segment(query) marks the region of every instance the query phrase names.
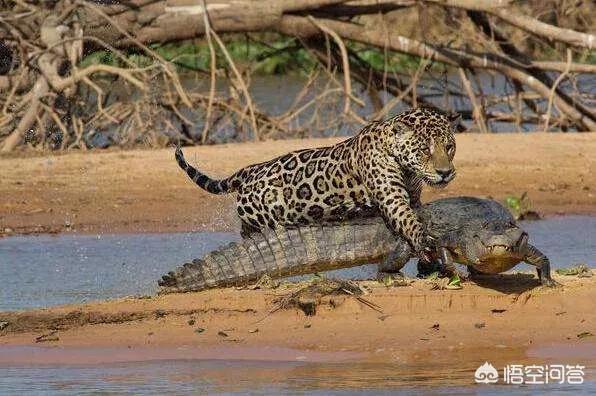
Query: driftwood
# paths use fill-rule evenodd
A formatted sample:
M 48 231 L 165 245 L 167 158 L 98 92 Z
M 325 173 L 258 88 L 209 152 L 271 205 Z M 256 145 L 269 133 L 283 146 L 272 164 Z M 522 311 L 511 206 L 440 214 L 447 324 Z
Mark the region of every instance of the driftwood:
M 124 2 L 69 0 L 46 2 L 11 0 L 0 3 L 0 151 L 8 152 L 23 144 L 45 148 L 86 148 L 98 131 L 116 127 L 120 135 L 115 144 L 164 145 L 177 140 L 190 143 L 208 143 L 215 127 L 234 129 L 236 139 L 261 139 L 286 136 L 304 136 L 333 127 L 350 124 L 359 125 L 386 115 L 402 102 L 410 106 L 431 104 L 433 96 L 466 98 L 469 108 L 457 109 L 482 132 L 491 131 L 491 121 L 508 121 L 518 126 L 534 124 L 536 130 L 568 129 L 596 131 L 594 64 L 580 62 L 596 48 L 593 29 L 594 11 L 589 5 L 548 2 L 551 11 L 570 28 L 557 26 L 557 20 L 538 18 L 540 2 L 520 6 L 517 2 L 478 0 L 211 0 L 133 0 Z M 298 93 L 293 105 L 282 114 L 272 115 L 260 109 L 250 95 L 250 69 L 240 68 L 226 49 L 226 34 L 276 33 L 295 38 L 294 46 L 305 48 L 320 64 L 305 81 L 304 90 Z M 198 39 L 208 42 L 211 62 L 206 74 L 209 90 L 201 91 L 184 86 L 173 61 L 165 61 L 153 48 L 153 44 Z M 419 58 L 419 68 L 410 74 L 374 68 L 354 50 L 354 44 L 382 50 L 385 55 L 400 53 Z M 484 93 L 477 79 L 480 72 L 498 76 L 513 90 L 497 97 Z M 100 63 L 81 66 L 82 58 L 98 50 L 108 50 L 118 62 L 114 65 Z M 423 23 L 408 35 L 386 21 L 417 15 Z M 201 109 L 201 134 L 189 133 L 198 121 L 189 117 L 187 109 Z M 224 98 L 215 91 L 216 80 L 226 78 L 229 92 Z M 334 119 L 324 115 L 323 108 L 334 105 L 341 109 Z M 146 66 L 131 61 L 131 54 L 140 54 L 152 61 Z M 428 34 L 428 25 L 437 25 L 444 36 Z M 446 80 L 444 70 L 453 70 L 458 82 Z M 577 81 L 581 73 L 591 75 L 588 86 Z M 373 110 L 366 113 L 362 93 L 368 96 Z M 324 89 L 313 90 L 319 79 L 327 81 Z M 550 59 L 538 59 L 536 54 L 551 53 Z M 431 92 L 423 92 L 429 81 L 433 81 Z M 225 66 L 217 68 L 216 55 Z

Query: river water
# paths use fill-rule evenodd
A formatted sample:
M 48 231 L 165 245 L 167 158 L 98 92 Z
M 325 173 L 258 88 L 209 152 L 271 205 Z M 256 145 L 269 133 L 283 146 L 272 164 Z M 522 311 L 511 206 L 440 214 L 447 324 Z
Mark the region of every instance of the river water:
M 529 395 L 549 394 L 593 395 L 596 390 L 596 382 L 587 382 L 580 385 L 558 384 L 517 386 L 513 385 L 473 385 L 474 366 L 427 364 L 409 367 L 395 364 L 355 363 L 323 363 L 248 361 L 242 360 L 161 360 L 152 361 L 91 365 L 0 368 L 0 393 L 8 395 L 34 394 L 53 395 L 110 395 L 133 394 L 151 395 L 222 394 L 260 394 L 359 395 L 396 394 L 417 395 L 421 394 L 438 395 L 508 395 L 514 393 Z

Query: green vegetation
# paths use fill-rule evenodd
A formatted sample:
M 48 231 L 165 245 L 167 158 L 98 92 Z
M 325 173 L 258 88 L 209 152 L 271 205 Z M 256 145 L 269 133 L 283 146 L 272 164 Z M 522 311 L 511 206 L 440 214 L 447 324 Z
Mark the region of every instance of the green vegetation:
M 592 272 L 589 267 L 585 264 L 580 264 L 567 268 L 562 268 L 556 269 L 556 273 L 560 275 L 571 276 L 588 277 L 592 277 Z
M 583 62 L 591 65 L 596 64 L 596 50 L 589 50 L 591 51 L 586 51 L 585 55 L 582 55 L 582 57 L 580 57 L 579 62 Z
M 506 198 L 504 203 L 516 220 L 536 220 L 540 219 L 540 215 L 536 211 L 532 210 L 532 204 L 526 192 L 524 192 L 521 196 L 517 197 L 518 196 L 511 195 Z
M 446 289 L 450 289 L 454 290 L 461 289 L 462 287 L 461 283 L 461 279 L 457 273 L 455 273 L 450 279 L 446 287 Z
M 259 74 L 283 74 L 295 72 L 308 72 L 315 66 L 315 60 L 306 50 L 296 44 L 294 39 L 279 39 L 269 43 L 244 40 L 237 40 L 226 43 L 226 49 L 235 63 L 242 68 L 249 67 L 252 72 Z M 185 41 L 183 42 L 152 45 L 151 49 L 166 60 L 172 62 L 178 66 L 180 72 L 187 71 L 196 71 L 207 72 L 210 68 L 210 50 L 206 41 Z M 102 50 L 88 55 L 81 61 L 81 67 L 98 63 L 116 66 L 122 66 L 124 62 L 110 51 Z M 153 62 L 151 57 L 141 53 L 127 54 L 127 60 L 139 67 L 149 67 Z M 229 67 L 222 51 L 214 43 L 216 55 L 216 65 L 218 69 L 225 69 Z
M 375 47 L 368 47 L 361 44 L 349 44 L 348 48 L 358 55 L 360 59 L 368 64 L 372 69 L 379 70 L 385 70 L 389 72 L 410 71 L 416 70 L 420 66 L 422 59 L 414 56 L 388 51 L 385 55 L 384 51 Z
M 250 68 L 254 74 L 275 75 L 293 73 L 309 73 L 315 66 L 316 60 L 295 38 L 277 37 L 266 42 L 247 39 L 241 39 L 237 38 L 226 43 L 226 48 L 235 63 L 242 68 Z M 206 41 L 195 40 L 172 43 L 151 45 L 151 49 L 163 58 L 176 64 L 180 71 L 194 71 L 207 72 L 210 67 L 210 54 L 209 47 Z M 372 47 L 368 47 L 361 44 L 348 42 L 347 46 L 351 53 L 373 69 L 391 72 L 414 70 L 419 67 L 421 59 L 416 57 L 388 51 L 386 58 L 382 50 Z M 106 50 L 100 50 L 87 55 L 81 62 L 81 67 L 98 63 L 115 66 L 123 66 L 124 62 L 111 52 Z M 153 62 L 151 57 L 140 52 L 126 55 L 128 60 L 139 67 L 149 67 Z M 229 66 L 220 48 L 214 42 L 218 69 L 227 69 Z

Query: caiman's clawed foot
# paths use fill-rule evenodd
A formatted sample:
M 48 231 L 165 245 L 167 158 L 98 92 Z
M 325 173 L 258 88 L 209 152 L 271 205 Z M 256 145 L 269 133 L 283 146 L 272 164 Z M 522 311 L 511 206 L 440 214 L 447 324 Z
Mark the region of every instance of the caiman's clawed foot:
M 377 281 L 383 285 L 387 287 L 392 287 L 409 286 L 413 280 L 407 277 L 400 272 L 391 272 L 377 271 Z
M 560 284 L 552 279 L 550 273 L 550 262 L 548 258 L 534 246 L 527 244 L 524 248 L 524 252 L 526 256 L 524 259 L 527 263 L 535 266 L 537 270 L 538 277 L 540 280 L 542 285 L 548 287 L 554 287 L 561 286 Z
M 561 287 L 563 286 L 561 283 L 557 282 L 550 277 L 542 277 L 541 282 L 542 286 L 548 287 L 551 288 Z
M 468 275 L 459 271 L 453 266 L 444 266 L 439 262 L 430 262 L 419 260 L 417 267 L 418 273 L 418 277 L 425 278 L 434 273 L 438 273 L 439 277 L 452 277 L 456 275 L 462 280 L 468 280 Z
M 376 277 L 377 281 L 382 282 L 389 278 L 392 280 L 401 280 L 407 278 L 400 272 L 387 272 L 378 270 Z

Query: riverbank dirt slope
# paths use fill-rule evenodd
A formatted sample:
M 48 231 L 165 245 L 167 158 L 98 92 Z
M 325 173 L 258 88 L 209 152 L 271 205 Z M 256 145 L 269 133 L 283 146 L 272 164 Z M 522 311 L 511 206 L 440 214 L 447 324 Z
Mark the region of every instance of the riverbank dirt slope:
M 24 154 L 0 157 L 0 234 L 39 232 L 135 232 L 209 230 L 236 230 L 238 226 L 233 207 L 234 197 L 210 195 L 192 184 L 174 161 L 173 149 L 151 150 L 76 152 L 59 155 Z M 499 199 L 527 192 L 537 211 L 549 215 L 561 213 L 596 213 L 596 134 L 534 134 L 460 134 L 457 138 L 456 164 L 458 176 L 447 188 L 440 190 L 425 189 L 423 200 L 456 195 L 490 196 Z M 184 148 L 187 159 L 212 176 L 225 176 L 246 165 L 263 161 L 292 150 L 333 144 L 341 138 L 291 140 Z

